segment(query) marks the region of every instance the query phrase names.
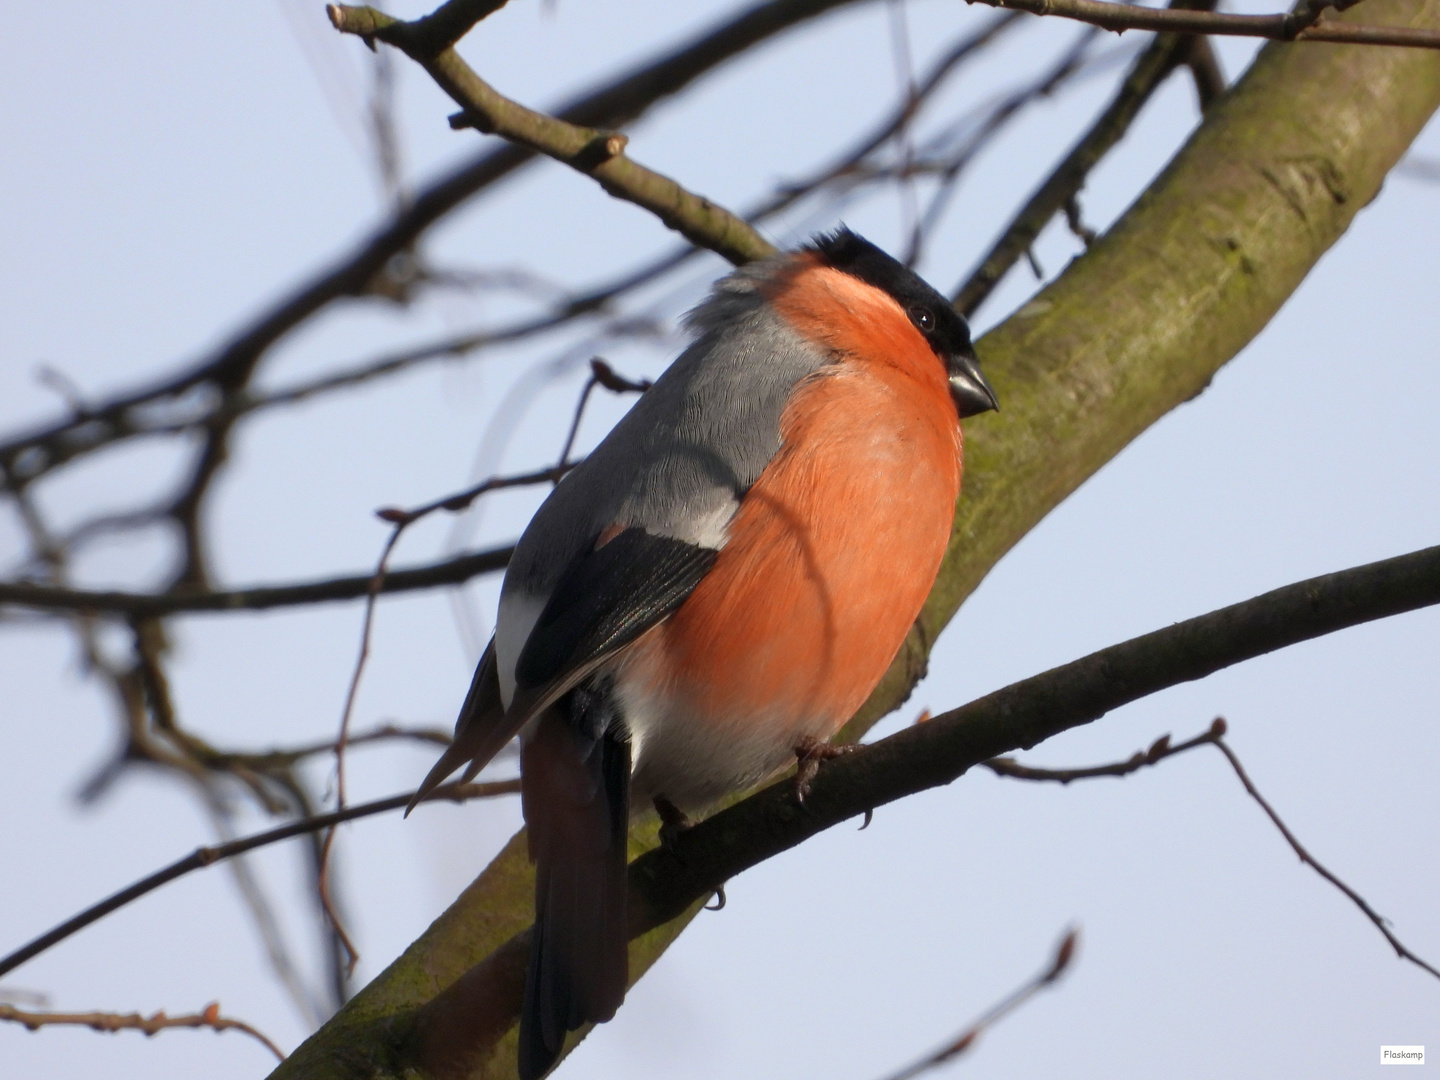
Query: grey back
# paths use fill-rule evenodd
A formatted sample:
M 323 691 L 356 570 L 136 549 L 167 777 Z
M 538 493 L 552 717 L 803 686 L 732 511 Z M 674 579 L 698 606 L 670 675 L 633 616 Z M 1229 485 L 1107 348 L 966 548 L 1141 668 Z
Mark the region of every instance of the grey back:
M 687 316 L 686 325 L 699 334 L 592 453 L 558 485 L 526 528 L 506 575 L 503 597 L 543 602 L 570 561 L 612 522 L 711 548 L 723 547 L 726 527 L 740 500 L 780 447 L 779 417 L 796 384 L 829 362 L 828 353 L 808 342 L 776 315 L 757 289 L 794 257 L 785 253 L 738 270 L 717 283 L 710 297 Z

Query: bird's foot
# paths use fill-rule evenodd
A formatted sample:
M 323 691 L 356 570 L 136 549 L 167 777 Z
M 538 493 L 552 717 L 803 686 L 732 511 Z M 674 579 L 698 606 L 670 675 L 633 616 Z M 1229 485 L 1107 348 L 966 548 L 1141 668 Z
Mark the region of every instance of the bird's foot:
M 809 793 L 814 779 L 818 774 L 821 762 L 831 760 L 854 751 L 859 747 L 850 744 L 835 745 L 808 736 L 793 749 L 797 760 L 797 771 L 795 777 L 795 790 L 797 801 L 803 805 Z
M 663 796 L 658 796 L 653 799 L 654 807 L 661 820 L 659 839 L 662 847 L 671 848 L 680 835 L 695 824 L 685 813 Z

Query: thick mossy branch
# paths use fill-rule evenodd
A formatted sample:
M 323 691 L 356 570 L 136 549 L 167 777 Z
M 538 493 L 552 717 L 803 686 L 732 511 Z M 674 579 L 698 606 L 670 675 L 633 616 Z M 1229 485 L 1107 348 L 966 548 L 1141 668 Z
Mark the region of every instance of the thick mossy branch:
M 1031 527 L 1155 420 L 1204 389 L 1217 370 L 1261 330 L 1381 183 L 1440 101 L 1440 57 L 1432 51 L 1304 45 L 1268 45 L 1242 81 L 1213 107 L 1184 149 L 1113 229 L 1048 288 L 979 343 L 979 353 L 1005 407 L 967 425 L 965 488 L 946 562 L 916 629 L 882 684 L 846 731 L 854 738 L 907 697 L 938 634 L 986 573 Z M 495 1034 L 491 1052 L 422 1069 L 415 1056 L 417 1010 L 432 1000 L 530 924 L 533 880 L 518 837 L 430 929 L 277 1071 L 276 1078 L 318 1080 L 436 1075 L 513 1077 L 513 1032 Z M 1431 29 L 1440 28 L 1440 0 L 1365 0 L 1366 22 Z M 685 924 L 681 916 L 632 945 L 632 977 L 638 977 Z M 507 994 L 503 952 L 494 960 L 495 982 L 468 975 L 495 994 Z M 1044 735 L 1028 727 L 1011 733 L 1011 747 Z

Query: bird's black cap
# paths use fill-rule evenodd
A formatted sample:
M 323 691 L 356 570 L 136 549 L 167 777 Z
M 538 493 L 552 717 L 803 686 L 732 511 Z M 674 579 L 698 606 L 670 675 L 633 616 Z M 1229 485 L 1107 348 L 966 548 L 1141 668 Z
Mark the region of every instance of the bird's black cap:
M 913 271 L 874 244 L 842 225 L 833 232 L 818 234 L 806 248 L 818 255 L 825 264 L 883 291 L 899 304 L 947 367 L 952 394 L 962 417 L 999 407 L 994 393 L 978 367 L 967 322 L 942 295 Z

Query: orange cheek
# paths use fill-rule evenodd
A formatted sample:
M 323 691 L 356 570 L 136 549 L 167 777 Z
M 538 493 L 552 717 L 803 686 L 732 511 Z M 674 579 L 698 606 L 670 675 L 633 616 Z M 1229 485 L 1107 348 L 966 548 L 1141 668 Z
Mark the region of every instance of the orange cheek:
M 807 338 L 856 363 L 893 367 L 919 382 L 920 395 L 940 394 L 948 402 L 948 389 L 943 363 L 895 300 L 886 293 L 840 271 L 821 265 L 811 265 L 786 278 L 769 300 L 778 313 Z

